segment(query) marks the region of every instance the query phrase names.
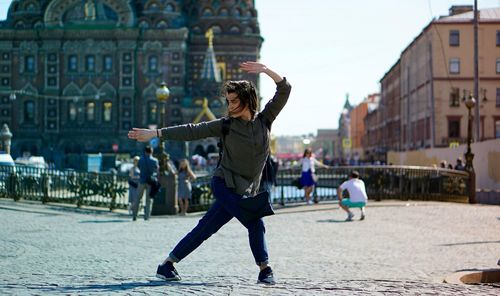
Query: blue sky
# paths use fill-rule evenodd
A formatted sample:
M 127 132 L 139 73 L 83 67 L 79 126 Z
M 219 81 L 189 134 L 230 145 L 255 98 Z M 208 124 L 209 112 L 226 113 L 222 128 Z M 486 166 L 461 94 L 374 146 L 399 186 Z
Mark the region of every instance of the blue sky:
M 370 93 L 379 92 L 379 81 L 386 72 L 397 60 L 402 51 L 434 17 L 448 14 L 448 9 L 453 5 L 473 5 L 473 0 L 353 0 L 349 1 L 317 0 L 300 1 L 296 0 L 255 0 L 258 11 L 261 33 L 265 40 L 261 52 L 261 61 L 288 78 L 293 87 L 289 102 L 273 125 L 273 135 L 299 135 L 315 133 L 317 129 L 337 128 L 339 115 L 345 100 L 345 95 L 349 92 L 351 103 L 356 104 L 360 102 Z M 261 77 L 261 94 L 266 101 L 274 92 L 275 87 L 272 81 L 266 77 Z M 478 0 L 480 8 L 500 7 L 500 0 Z M 5 19 L 11 0 L 0 0 L 0 19 Z

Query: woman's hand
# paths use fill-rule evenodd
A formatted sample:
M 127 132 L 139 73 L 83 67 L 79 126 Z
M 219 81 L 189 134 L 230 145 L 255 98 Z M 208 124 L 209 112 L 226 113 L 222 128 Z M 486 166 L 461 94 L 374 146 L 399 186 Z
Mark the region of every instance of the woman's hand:
M 240 64 L 240 68 L 244 71 L 250 73 L 258 74 L 260 73 L 264 73 L 267 75 L 277 83 L 281 82 L 283 79 L 281 76 L 263 64 L 261 63 L 251 61 L 247 61 Z
M 148 142 L 153 138 L 157 136 L 157 132 L 156 130 L 146 129 L 134 128 L 128 132 L 128 138 L 131 139 L 136 140 L 140 142 Z
M 240 68 L 244 71 L 250 73 L 255 73 L 257 74 L 263 72 L 268 69 L 265 65 L 260 63 L 256 62 L 247 61 L 240 64 Z

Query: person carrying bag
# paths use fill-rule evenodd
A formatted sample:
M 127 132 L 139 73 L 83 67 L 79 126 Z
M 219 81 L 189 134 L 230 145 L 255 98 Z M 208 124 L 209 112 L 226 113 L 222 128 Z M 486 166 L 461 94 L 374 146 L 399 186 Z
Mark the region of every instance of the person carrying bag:
M 258 99 L 254 85 L 248 81 L 229 81 L 225 83 L 224 89 L 230 126 L 229 131 L 225 137 L 222 147 L 223 151 L 219 166 L 215 169 L 211 183 L 215 201 L 198 223 L 196 227 L 181 240 L 157 269 L 156 276 L 167 281 L 180 280 L 180 276 L 173 265 L 186 257 L 206 240 L 234 217 L 238 219 L 242 225 L 248 229 L 249 240 L 252 253 L 259 268 L 258 283 L 271 284 L 275 283 L 273 271 L 269 265 L 269 258 L 266 245 L 264 223 L 262 218 L 249 219 L 244 215 L 245 210 L 241 205 L 246 204 L 245 197 L 255 197 L 259 191 L 261 175 L 267 158 L 270 152 L 270 125 L 276 118 L 287 102 L 291 89 L 290 85 L 287 80 L 261 63 L 255 62 L 244 62 L 240 66 L 243 71 L 255 74 L 264 73 L 276 82 L 276 92 L 273 98 L 267 103 L 262 111 L 257 116 Z M 212 121 L 195 124 L 188 124 L 164 128 L 156 130 L 135 128 L 129 131 L 128 137 L 145 143 L 158 135 L 163 140 L 179 140 L 188 141 L 211 137 L 223 137 L 222 126 L 224 119 L 217 119 Z M 258 201 L 265 201 L 269 205 L 269 200 L 264 199 L 260 195 Z M 256 204 L 251 200 L 251 206 Z

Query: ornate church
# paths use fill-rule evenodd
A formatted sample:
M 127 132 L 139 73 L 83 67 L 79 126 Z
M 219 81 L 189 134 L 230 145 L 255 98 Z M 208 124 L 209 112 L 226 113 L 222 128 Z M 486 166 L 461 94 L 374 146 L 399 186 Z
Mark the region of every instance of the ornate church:
M 6 19 L 0 23 L 0 123 L 7 124 L 13 134 L 11 151 L 14 157 L 26 152 L 42 156 L 59 167 L 64 166 L 64 155 L 88 153 L 117 153 L 140 154 L 143 145 L 127 139 L 127 132 L 133 127 L 159 127 L 205 120 L 224 115 L 225 105 L 220 89 L 224 80 L 249 79 L 258 85 L 257 75 L 242 73 L 238 66 L 242 61 L 259 59 L 262 41 L 254 1 L 247 0 L 13 0 Z M 166 148 L 173 158 L 199 153 L 205 154 L 217 151 L 213 141 L 188 144 L 167 141 Z M 166 101 L 157 100 L 156 92 L 162 82 L 166 82 L 170 95 Z

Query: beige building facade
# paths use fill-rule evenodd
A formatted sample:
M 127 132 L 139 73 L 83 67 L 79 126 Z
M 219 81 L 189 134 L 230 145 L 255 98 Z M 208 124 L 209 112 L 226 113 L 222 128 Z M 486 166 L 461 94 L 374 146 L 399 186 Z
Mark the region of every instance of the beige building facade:
M 457 146 L 466 142 L 467 136 L 467 109 L 463 100 L 474 92 L 474 42 L 472 6 L 453 6 L 450 10 L 450 15 L 432 21 L 404 50 L 399 59 L 384 76 L 381 80 L 381 100 L 379 108 L 373 112 L 381 114 L 369 114 L 367 126 L 371 127 L 371 135 L 365 135 L 367 144 L 383 143 L 387 151 L 407 151 L 427 148 Z M 480 10 L 479 17 L 478 51 L 479 57 L 479 96 L 476 101 L 479 112 L 479 141 L 500 138 L 500 8 Z M 399 108 L 399 112 L 394 112 L 394 107 Z M 381 137 L 373 137 L 374 133 Z

